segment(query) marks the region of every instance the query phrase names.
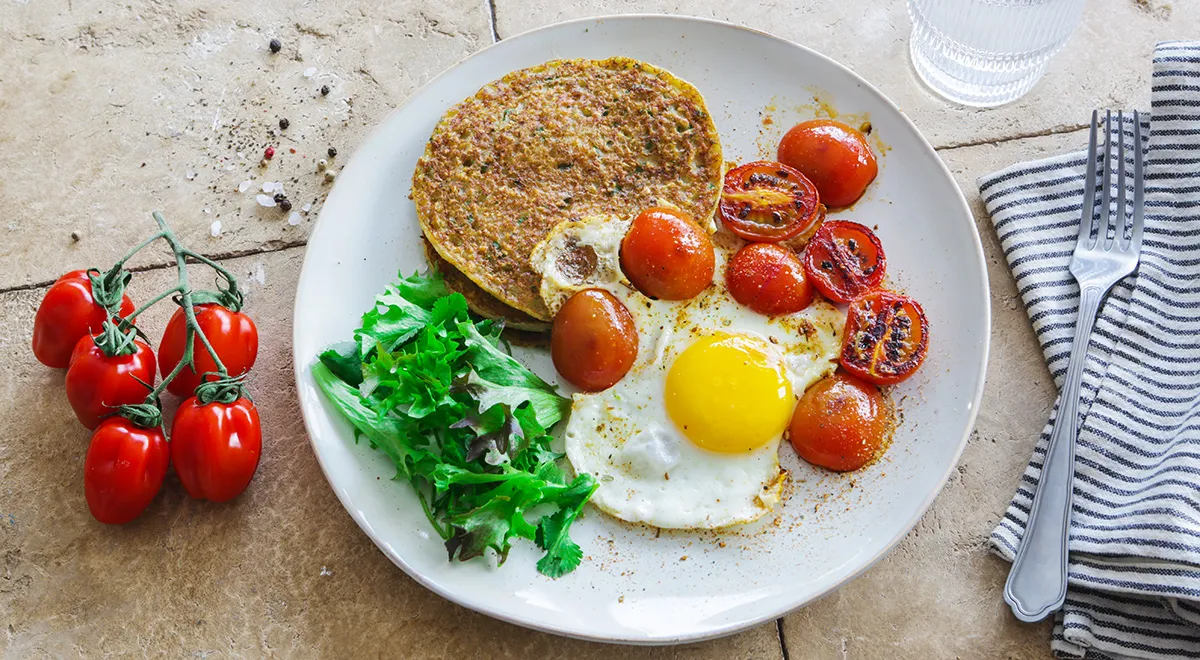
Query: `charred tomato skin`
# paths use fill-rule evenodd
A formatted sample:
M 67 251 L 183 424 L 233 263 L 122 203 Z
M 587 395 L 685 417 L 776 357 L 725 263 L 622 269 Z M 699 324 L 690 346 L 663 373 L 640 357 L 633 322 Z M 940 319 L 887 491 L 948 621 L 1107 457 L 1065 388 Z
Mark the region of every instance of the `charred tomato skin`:
M 918 302 L 910 297 L 877 289 L 850 302 L 844 334 L 840 363 L 849 373 L 878 385 L 892 385 L 911 377 L 923 363 L 927 352 L 929 335 L 928 319 Z
M 738 166 L 727 173 L 724 180 L 719 208 L 722 221 L 734 234 L 750 242 L 780 242 L 797 236 L 809 229 L 819 220 L 821 203 L 816 186 L 798 170 L 778 162 L 757 161 Z
M 881 242 L 875 233 L 863 225 L 849 221 L 829 220 L 822 224 L 804 249 L 803 262 L 806 275 L 814 287 L 830 300 L 845 303 L 881 285 L 886 273 L 886 258 Z

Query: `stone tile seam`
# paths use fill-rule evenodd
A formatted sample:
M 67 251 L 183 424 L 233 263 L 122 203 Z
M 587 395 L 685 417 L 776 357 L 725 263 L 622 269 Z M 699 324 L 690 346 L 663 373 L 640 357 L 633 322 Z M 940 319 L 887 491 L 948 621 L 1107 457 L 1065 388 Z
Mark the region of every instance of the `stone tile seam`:
M 254 248 L 202 255 L 207 258 L 218 262 L 284 251 L 306 247 L 308 241 L 290 241 L 259 248 Z M 0 295 L 48 287 L 53 284 L 54 280 L 45 281 L 12 286 L 0 289 Z M 135 273 L 152 271 L 175 267 L 175 263 L 165 261 L 161 263 L 150 264 L 129 268 L 128 270 Z M 199 263 L 194 260 L 188 260 L 192 264 Z

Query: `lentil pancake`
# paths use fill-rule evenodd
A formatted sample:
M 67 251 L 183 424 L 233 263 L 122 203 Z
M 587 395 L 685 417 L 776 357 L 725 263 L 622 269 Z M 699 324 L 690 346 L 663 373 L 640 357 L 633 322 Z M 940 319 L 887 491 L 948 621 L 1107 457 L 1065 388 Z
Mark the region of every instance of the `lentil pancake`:
M 545 322 L 553 318 L 539 294 L 540 276 L 529 264 L 531 251 L 560 221 L 601 214 L 628 216 L 652 205 L 674 206 L 692 215 L 712 232 L 724 167 L 718 134 L 699 92 L 690 84 L 657 67 L 630 58 L 616 57 L 603 60 L 558 60 L 508 74 L 450 109 L 437 125 L 414 172 L 412 194 L 424 234 L 443 259 L 500 302 Z
M 426 238 L 422 240 L 427 260 L 434 271 L 441 275 L 448 289 L 461 294 L 466 298 L 469 308 L 477 314 L 486 318 L 503 321 L 506 328 L 529 332 L 547 332 L 550 328 L 550 324 L 532 317 L 507 305 L 482 289 L 441 257 Z

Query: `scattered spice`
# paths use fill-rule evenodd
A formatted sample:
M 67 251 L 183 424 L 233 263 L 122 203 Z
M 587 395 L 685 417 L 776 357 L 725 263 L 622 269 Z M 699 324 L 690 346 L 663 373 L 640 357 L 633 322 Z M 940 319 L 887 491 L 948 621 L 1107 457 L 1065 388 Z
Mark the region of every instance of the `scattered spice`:
M 330 92 L 331 91 L 329 86 L 328 85 L 324 85 L 320 88 L 320 92 L 322 96 L 327 96 Z
M 325 171 L 325 178 L 326 182 L 332 182 L 336 177 L 336 173 L 333 169 L 329 169 Z
M 287 199 L 285 198 L 278 202 L 280 208 L 284 213 L 291 211 L 292 207 L 292 203 Z
M 274 193 L 273 199 L 276 204 L 281 204 L 286 200 L 286 196 L 280 192 Z
M 269 44 L 269 48 L 272 53 L 279 53 L 282 48 L 282 44 L 280 40 L 276 38 L 270 40 Z
M 294 154 L 296 153 L 296 149 L 294 148 L 290 148 L 289 151 L 289 153 Z
M 279 121 L 279 126 L 281 130 L 285 130 L 289 128 L 291 122 L 286 118 L 281 118 Z
M 328 161 L 325 159 L 318 159 L 316 166 L 318 171 L 325 171 L 328 165 Z
M 264 152 L 264 160 L 268 160 L 272 159 L 275 154 L 275 150 L 274 147 L 267 147 Z
M 79 233 L 77 231 L 73 231 L 70 233 L 70 237 L 73 242 L 79 242 L 81 238 Z
M 329 157 L 332 158 L 336 157 L 338 152 L 336 148 L 332 146 L 328 148 L 327 152 Z

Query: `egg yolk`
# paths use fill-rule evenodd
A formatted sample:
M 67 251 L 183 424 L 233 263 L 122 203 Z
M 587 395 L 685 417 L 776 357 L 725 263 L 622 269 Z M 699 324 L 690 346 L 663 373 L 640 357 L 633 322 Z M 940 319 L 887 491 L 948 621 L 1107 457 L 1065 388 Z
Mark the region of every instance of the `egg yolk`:
M 665 398 L 668 414 L 687 438 L 701 448 L 717 452 L 730 453 L 751 451 L 781 436 L 795 406 L 791 385 L 781 360 L 760 340 L 738 335 L 720 335 L 698 340 L 678 356 L 667 374 Z

